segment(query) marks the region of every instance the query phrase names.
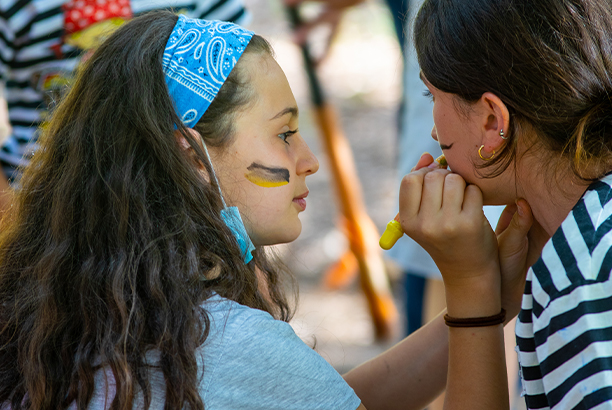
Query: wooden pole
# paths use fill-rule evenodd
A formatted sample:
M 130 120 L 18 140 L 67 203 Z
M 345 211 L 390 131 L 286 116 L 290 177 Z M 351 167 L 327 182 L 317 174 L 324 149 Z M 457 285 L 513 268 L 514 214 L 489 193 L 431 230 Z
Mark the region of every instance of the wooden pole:
M 341 213 L 344 219 L 350 250 L 357 262 L 361 287 L 367 299 L 377 339 L 383 340 L 391 338 L 396 324 L 398 315 L 390 288 L 381 250 L 378 243 L 380 237 L 376 227 L 366 211 L 362 195 L 361 186 L 350 146 L 343 132 L 335 110 L 325 99 L 308 46 L 302 45 L 301 50 L 308 78 L 315 117 L 319 128 L 324 150 L 327 154 Z M 294 28 L 300 24 L 300 17 L 296 7 L 287 7 L 289 18 Z M 346 278 L 339 277 L 326 279 L 330 282 L 335 283 L 346 282 Z M 336 269 L 334 273 L 339 276 L 347 273 L 341 269 Z M 346 255 L 341 259 L 341 263 L 351 259 Z

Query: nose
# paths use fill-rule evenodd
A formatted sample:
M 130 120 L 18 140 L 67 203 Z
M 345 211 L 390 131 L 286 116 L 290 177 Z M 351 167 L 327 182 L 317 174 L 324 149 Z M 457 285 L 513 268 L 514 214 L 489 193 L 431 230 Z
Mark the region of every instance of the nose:
M 296 172 L 299 176 L 303 174 L 307 176 L 313 174 L 317 172 L 319 168 L 319 163 L 317 158 L 312 152 L 305 141 L 302 139 L 301 141 Z
M 438 141 L 437 131 L 436 128 L 435 123 L 434 126 L 432 128 L 431 134 L 432 138 L 436 141 Z

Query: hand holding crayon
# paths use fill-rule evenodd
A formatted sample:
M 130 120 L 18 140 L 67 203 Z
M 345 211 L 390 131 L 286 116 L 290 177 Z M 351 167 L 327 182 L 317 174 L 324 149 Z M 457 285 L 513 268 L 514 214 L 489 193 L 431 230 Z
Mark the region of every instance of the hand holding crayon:
M 382 249 L 387 250 L 391 249 L 395 244 L 404 234 L 404 232 L 401 226 L 399 219 L 399 212 L 393 220 L 388 223 L 385 230 L 381 236 L 379 243 Z M 436 165 L 440 168 L 446 168 L 448 165 L 444 155 L 441 155 L 433 162 L 428 166 L 436 166 Z

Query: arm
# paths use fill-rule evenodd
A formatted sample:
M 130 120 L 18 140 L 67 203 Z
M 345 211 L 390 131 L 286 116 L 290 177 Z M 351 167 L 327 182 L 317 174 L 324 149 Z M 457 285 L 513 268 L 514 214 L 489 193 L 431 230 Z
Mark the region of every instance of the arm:
M 439 268 L 445 282 L 448 315 L 457 318 L 474 318 L 490 316 L 499 313 L 502 307 L 501 292 L 501 274 L 496 237 L 482 211 L 482 194 L 476 186 L 467 184 L 460 176 L 445 170 L 421 170 L 404 177 L 400 194 L 400 215 L 403 229 L 428 251 Z M 456 328 L 449 328 L 449 352 L 448 379 L 445 405 L 446 409 L 503 409 L 509 407 L 502 324 L 496 326 Z
M 473 408 L 473 395 L 482 396 L 484 408 L 501 408 L 508 403 L 503 358 L 503 337 L 501 325 L 490 328 L 447 328 L 440 316 L 387 352 L 346 374 L 345 378 L 370 410 L 381 408 L 410 408 L 421 409 L 441 392 L 446 383 L 447 369 L 450 365 L 449 378 L 448 409 L 455 405 Z M 486 315 L 478 312 L 483 306 L 483 302 L 491 305 L 488 315 L 497 313 L 501 302 L 508 312 L 507 322 L 517 313 L 513 309 L 519 303 L 524 285 L 525 244 L 527 233 L 531 225 L 531 213 L 527 203 L 521 203 L 521 216 L 514 207 L 507 210 L 503 222 L 498 224 L 500 239 L 500 261 L 504 275 L 502 282 L 502 297 L 499 299 L 499 273 L 491 275 L 493 288 L 488 290 L 487 280 L 477 281 L 466 288 L 447 295 L 451 316 L 462 317 L 474 317 Z M 412 171 L 432 166 L 433 158 L 428 154 L 423 154 Z M 452 263 L 443 272 L 448 278 L 452 278 L 454 268 L 463 255 L 451 258 Z M 425 182 L 423 173 L 428 173 L 430 169 L 417 174 L 417 196 L 421 194 Z M 491 231 L 485 228 L 479 237 L 493 239 Z M 494 296 L 488 299 L 472 297 L 480 293 Z M 486 397 L 478 391 L 483 386 L 487 386 Z M 477 213 L 476 218 L 482 223 L 481 215 Z M 451 341 L 449 363 L 449 336 Z M 464 250 L 469 257 L 473 254 Z M 490 257 L 495 260 L 493 252 Z
M 315 61 L 316 65 L 326 57 L 328 53 L 336 33 L 341 18 L 346 10 L 354 6 L 361 4 L 365 0 L 314 0 L 322 3 L 322 10 L 317 16 L 307 21 L 303 22 L 294 28 L 293 37 L 294 42 L 299 45 L 304 45 L 307 41 L 310 32 L 317 27 L 323 25 L 329 25 L 330 31 L 327 36 L 325 48 Z M 282 0 L 287 8 L 298 8 L 305 0 Z
M 446 170 L 423 168 L 408 175 L 403 179 L 400 194 L 400 219 L 404 231 L 428 251 L 439 268 L 445 282 L 448 315 L 458 318 L 474 318 L 495 315 L 501 311 L 501 275 L 496 237 L 482 211 L 482 194 L 476 186 L 466 184 L 461 177 Z M 508 407 L 507 383 L 506 379 L 502 325 L 477 328 L 452 328 L 448 329 L 449 345 L 448 379 L 445 407 L 449 409 L 502 409 Z
M 443 391 L 446 382 L 448 355 L 448 332 L 441 314 L 432 321 L 384 353 L 352 370 L 344 375 L 345 380 L 355 391 L 367 409 L 371 410 L 380 409 L 412 409 L 419 410 L 423 408 Z

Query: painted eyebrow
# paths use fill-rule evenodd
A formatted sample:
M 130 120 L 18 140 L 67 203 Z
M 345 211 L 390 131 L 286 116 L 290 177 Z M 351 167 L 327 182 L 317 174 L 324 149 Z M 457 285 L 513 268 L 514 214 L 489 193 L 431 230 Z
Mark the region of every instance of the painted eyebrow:
M 292 117 L 294 117 L 298 116 L 298 112 L 299 112 L 297 107 L 293 106 L 294 107 L 288 107 L 282 110 L 277 114 L 269 120 L 274 120 L 284 116 L 290 113 Z

